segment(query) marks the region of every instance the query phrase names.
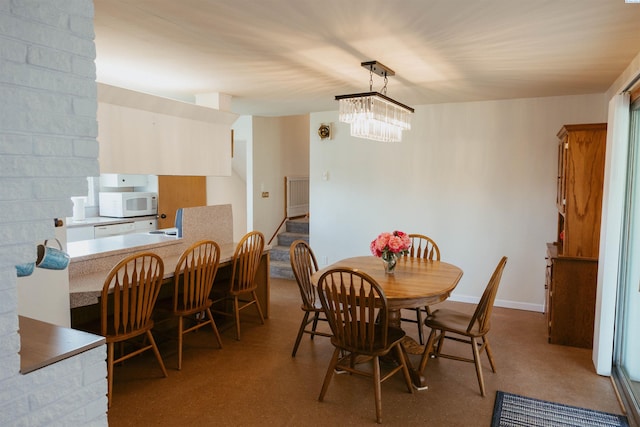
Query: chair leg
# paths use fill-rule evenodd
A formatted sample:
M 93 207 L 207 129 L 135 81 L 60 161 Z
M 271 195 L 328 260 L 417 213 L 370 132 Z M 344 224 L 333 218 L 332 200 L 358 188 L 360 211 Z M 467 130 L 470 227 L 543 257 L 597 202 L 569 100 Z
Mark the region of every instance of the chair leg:
M 108 383 L 108 391 L 107 395 L 108 399 L 108 407 L 111 408 L 112 398 L 113 379 L 114 359 L 114 347 L 115 343 L 107 343 L 107 350 L 108 353 L 107 358 L 107 367 L 108 373 L 107 371 Z
M 413 394 L 413 387 L 411 377 L 408 368 L 403 348 L 401 343 L 395 346 L 396 351 L 398 360 L 402 367 L 403 375 L 408 388 L 409 392 Z
M 261 307 L 255 291 L 252 291 L 253 300 L 255 301 L 255 305 L 257 309 L 261 322 L 261 324 L 264 324 L 264 315 L 263 315 Z
M 482 368 L 478 346 L 478 342 L 477 342 L 476 338 L 472 337 L 471 339 L 471 343 L 473 350 L 473 354 L 475 365 L 478 381 L 480 388 L 481 394 L 484 398 L 485 394 L 485 390 L 483 378 Z
M 436 353 L 435 351 L 436 356 L 439 356 L 442 352 L 443 347 L 445 339 L 445 336 L 446 334 L 444 330 L 442 330 L 437 340 L 437 347 L 435 347 Z
M 178 370 L 181 370 L 182 364 L 183 342 L 184 319 L 183 316 L 179 316 L 178 323 Z
M 379 357 L 375 356 L 372 361 L 373 365 L 373 371 L 374 391 L 375 397 L 376 419 L 377 423 L 382 423 L 382 402 L 381 391 L 380 372 L 380 368 Z
M 493 356 L 489 343 L 488 339 L 486 337 L 482 337 L 483 341 L 483 344 L 488 357 L 491 368 L 494 373 L 496 372 Z
M 315 312 L 313 320 L 312 329 L 311 338 L 309 339 L 313 340 L 315 335 L 315 333 L 319 319 L 319 312 Z
M 299 329 L 293 349 L 292 353 L 292 357 L 295 357 L 298 347 L 304 332 L 304 330 L 307 324 L 310 312 L 307 311 L 306 310 L 301 324 Z M 313 339 L 313 334 L 312 337 Z
M 336 347 L 334 351 L 333 355 L 326 373 L 324 381 L 321 390 L 318 400 L 321 402 L 323 401 L 325 395 L 334 373 L 334 370 L 338 362 L 339 358 L 340 350 Z
M 236 338 L 239 342 L 240 338 L 240 321 L 239 310 L 240 312 L 239 305 L 238 296 L 234 296 L 234 311 L 236 327 Z
M 423 323 L 422 310 L 419 306 L 417 309 L 416 307 L 416 313 L 418 332 L 420 346 L 424 344 L 423 327 Z
M 422 355 L 418 370 L 422 375 L 426 367 L 430 354 L 433 350 L 433 347 L 436 339 L 437 331 L 438 330 L 432 329 L 429 336 L 428 340 Z
M 211 310 L 207 307 L 206 312 L 206 313 L 211 323 L 212 328 L 216 337 L 220 349 L 224 348 L 223 347 L 221 337 L 218 330 L 217 326 L 212 315 Z
M 153 336 L 149 330 L 145 333 L 148 338 L 152 347 L 154 353 L 159 364 L 164 375 L 164 378 L 168 376 L 166 369 Z

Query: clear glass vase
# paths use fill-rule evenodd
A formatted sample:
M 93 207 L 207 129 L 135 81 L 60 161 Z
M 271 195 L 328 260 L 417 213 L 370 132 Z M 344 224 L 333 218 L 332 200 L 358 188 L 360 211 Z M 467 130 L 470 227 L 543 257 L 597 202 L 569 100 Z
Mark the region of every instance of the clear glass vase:
M 384 267 L 386 275 L 387 274 L 394 274 L 395 269 L 397 262 L 397 255 L 394 253 L 384 253 L 381 257 Z

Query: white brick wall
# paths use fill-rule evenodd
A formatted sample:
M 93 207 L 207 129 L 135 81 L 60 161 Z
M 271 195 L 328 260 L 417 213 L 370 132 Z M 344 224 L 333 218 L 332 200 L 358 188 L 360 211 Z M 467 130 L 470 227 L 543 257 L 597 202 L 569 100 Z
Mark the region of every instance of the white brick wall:
M 54 237 L 53 218 L 70 216 L 72 212 L 70 196 L 86 192 L 86 177 L 99 175 L 96 112 L 95 54 L 92 0 L 0 0 L 0 426 L 78 426 L 107 425 L 107 417 L 105 345 L 25 375 L 19 373 L 20 365 L 15 264 L 35 259 L 34 242 Z

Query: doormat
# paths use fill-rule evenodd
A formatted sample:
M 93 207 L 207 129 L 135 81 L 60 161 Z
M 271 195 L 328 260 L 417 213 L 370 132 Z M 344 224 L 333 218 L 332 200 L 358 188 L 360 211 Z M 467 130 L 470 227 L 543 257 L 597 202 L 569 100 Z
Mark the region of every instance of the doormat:
M 491 427 L 513 427 L 517 426 L 538 427 L 569 427 L 594 427 L 598 426 L 609 427 L 629 427 L 626 416 L 608 413 L 556 403 L 535 399 L 513 394 L 497 391 Z

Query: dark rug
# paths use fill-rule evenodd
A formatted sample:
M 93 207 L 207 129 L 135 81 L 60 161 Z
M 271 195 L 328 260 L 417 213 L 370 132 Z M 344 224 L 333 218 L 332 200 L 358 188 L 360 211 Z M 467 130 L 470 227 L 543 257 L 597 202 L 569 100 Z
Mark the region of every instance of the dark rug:
M 582 427 L 608 426 L 615 427 L 629 427 L 626 416 L 613 414 L 530 398 L 514 394 L 497 391 L 491 427 L 510 427 L 515 426 L 538 427 L 557 427 L 561 426 Z

